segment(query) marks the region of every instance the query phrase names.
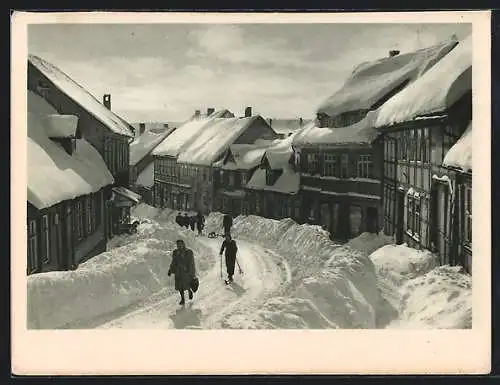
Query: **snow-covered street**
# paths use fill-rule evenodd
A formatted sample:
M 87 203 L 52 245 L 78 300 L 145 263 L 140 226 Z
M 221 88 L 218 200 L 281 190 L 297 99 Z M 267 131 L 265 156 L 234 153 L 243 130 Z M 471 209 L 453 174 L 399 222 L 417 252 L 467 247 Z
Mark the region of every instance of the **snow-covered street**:
M 412 249 L 404 245 L 395 245 L 385 236 L 365 233 L 343 245 L 330 241 L 326 232 L 317 226 L 298 224 L 289 219 L 275 220 L 254 216 L 240 216 L 235 218 L 232 231 L 238 244 L 238 259 L 242 272 L 236 266 L 234 283 L 226 287 L 224 283 L 226 272 L 219 255 L 222 238 L 199 237 L 193 231 L 177 226 L 173 220 L 176 213 L 167 209 L 161 210 L 145 205 L 139 205 L 133 215 L 141 221 L 137 234 L 114 237 L 109 244 L 109 250 L 84 263 L 75 271 L 42 273 L 28 277 L 28 324 L 34 328 L 64 328 L 68 329 L 107 328 L 150 329 L 311 329 L 334 328 L 470 328 L 472 323 L 472 300 L 471 277 L 455 267 L 439 266 L 437 257 L 429 252 Z M 179 294 L 174 289 L 174 280 L 167 273 L 175 243 L 181 237 L 194 253 L 200 282 L 200 288 L 192 300 L 180 307 Z M 205 233 L 220 230 L 222 214 L 214 213 L 207 217 Z
M 238 261 L 244 274 L 236 275 L 235 281 L 226 287 L 221 276 L 221 260 L 218 254 L 221 241 L 217 239 L 210 239 L 203 237 L 199 240 L 207 245 L 213 252 L 213 267 L 201 277 L 199 290 L 192 301 L 188 301 L 185 307 L 179 307 L 179 294 L 170 288 L 161 291 L 152 297 L 149 304 L 137 310 L 102 325 L 103 328 L 123 327 L 128 328 L 199 328 L 206 329 L 224 327 L 224 319 L 235 311 L 252 313 L 252 308 L 258 307 L 263 301 L 267 297 L 277 290 L 281 285 L 286 284 L 289 269 L 285 269 L 286 263 L 278 256 L 258 246 L 245 241 L 239 241 Z M 223 277 L 226 278 L 225 267 L 223 262 Z

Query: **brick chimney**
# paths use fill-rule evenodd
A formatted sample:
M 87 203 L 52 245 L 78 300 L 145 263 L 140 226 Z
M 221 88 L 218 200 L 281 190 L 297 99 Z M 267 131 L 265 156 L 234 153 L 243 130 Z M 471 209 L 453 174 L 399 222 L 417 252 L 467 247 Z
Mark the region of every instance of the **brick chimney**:
M 207 116 L 209 116 L 215 112 L 215 109 L 213 108 L 207 108 Z
M 107 108 L 111 110 L 111 95 L 109 94 L 104 94 L 103 99 L 103 105 Z
M 269 118 L 269 126 L 272 127 L 272 120 L 273 122 L 272 118 Z
M 389 56 L 392 57 L 396 56 L 401 52 L 398 50 L 390 50 L 389 52 Z
M 194 116 L 197 117 L 199 117 L 201 113 L 201 111 L 199 110 L 195 110 Z
M 299 125 L 302 126 L 303 124 L 303 119 L 301 116 L 299 119 Z
M 246 107 L 245 110 L 245 117 L 251 117 L 252 115 L 252 107 L 248 106 L 250 107 Z
M 146 124 L 144 123 L 140 123 L 139 126 L 139 135 L 143 134 L 144 133 L 146 128 Z

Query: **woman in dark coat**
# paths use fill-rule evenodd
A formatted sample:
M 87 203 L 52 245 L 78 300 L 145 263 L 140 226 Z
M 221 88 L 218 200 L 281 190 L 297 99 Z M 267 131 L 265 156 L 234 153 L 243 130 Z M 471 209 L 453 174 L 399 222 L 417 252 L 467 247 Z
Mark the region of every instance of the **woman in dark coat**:
M 230 234 L 230 232 L 233 222 L 231 215 L 227 214 L 225 216 L 224 214 L 223 221 L 224 235 L 229 234 Z
M 193 251 L 187 248 L 183 240 L 177 240 L 177 248 L 173 252 L 173 256 L 171 264 L 168 271 L 168 276 L 175 274 L 175 290 L 179 291 L 181 298 L 180 305 L 186 304 L 185 303 L 184 291 L 188 290 L 189 299 L 193 299 L 193 293 L 191 289 L 191 282 L 196 276 L 196 270 Z
M 193 231 L 195 230 L 196 220 L 196 216 L 191 216 L 189 217 L 191 230 Z

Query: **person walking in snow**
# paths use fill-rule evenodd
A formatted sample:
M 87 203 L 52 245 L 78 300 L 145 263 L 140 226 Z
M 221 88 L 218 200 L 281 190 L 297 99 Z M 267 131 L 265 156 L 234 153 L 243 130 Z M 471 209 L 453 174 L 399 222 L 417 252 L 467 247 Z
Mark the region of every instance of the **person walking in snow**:
M 226 280 L 226 284 L 233 282 L 234 269 L 235 271 L 236 256 L 238 248 L 236 242 L 232 239 L 230 233 L 225 233 L 225 239 L 222 244 L 219 255 L 222 257 L 222 254 L 225 250 L 225 260 L 228 279 Z
M 190 219 L 187 214 L 188 213 L 184 213 L 183 220 L 183 226 L 187 229 L 189 229 Z
M 205 218 L 201 212 L 199 210 L 196 216 L 196 224 L 198 232 L 199 237 L 200 236 L 202 235 L 202 231 L 204 227 Z
M 196 216 L 190 216 L 190 226 L 192 231 L 195 231 L 196 220 Z
M 196 275 L 196 270 L 193 251 L 187 248 L 183 240 L 180 239 L 176 241 L 177 247 L 173 252 L 172 260 L 168 272 L 168 276 L 175 274 L 175 290 L 179 291 L 181 298 L 180 305 L 185 305 L 185 297 L 184 292 L 188 290 L 189 299 L 193 299 L 193 292 L 191 289 L 191 284 Z
M 223 221 L 224 235 L 229 234 L 230 234 L 230 232 L 233 222 L 231 215 L 227 214 L 225 216 L 224 214 Z
M 177 216 L 175 217 L 175 221 L 179 226 L 183 226 L 183 219 L 181 213 L 182 212 L 178 212 Z

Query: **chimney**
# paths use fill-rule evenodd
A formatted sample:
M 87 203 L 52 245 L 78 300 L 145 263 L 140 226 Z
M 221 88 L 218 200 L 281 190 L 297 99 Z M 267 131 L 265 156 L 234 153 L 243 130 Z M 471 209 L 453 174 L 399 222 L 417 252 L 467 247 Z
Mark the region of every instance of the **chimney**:
M 213 108 L 208 108 L 207 111 L 207 117 L 214 113 L 215 111 L 215 109 Z
M 111 95 L 109 94 L 104 94 L 103 99 L 103 105 L 107 108 L 111 110 Z
M 139 135 L 143 134 L 144 133 L 146 128 L 146 124 L 144 123 L 140 123 L 139 126 Z
M 199 117 L 201 113 L 200 110 L 195 110 L 194 116 L 197 117 Z
M 252 107 L 246 107 L 245 110 L 245 117 L 251 117 L 252 115 Z
M 303 124 L 303 119 L 301 116 L 299 119 L 299 125 L 302 126 Z
M 169 124 L 168 123 L 164 123 L 163 125 L 164 129 L 168 129 L 169 128 Z
M 401 52 L 398 50 L 390 50 L 389 52 L 389 56 L 392 57 L 396 56 Z
M 269 118 L 269 126 L 272 127 L 272 118 Z

